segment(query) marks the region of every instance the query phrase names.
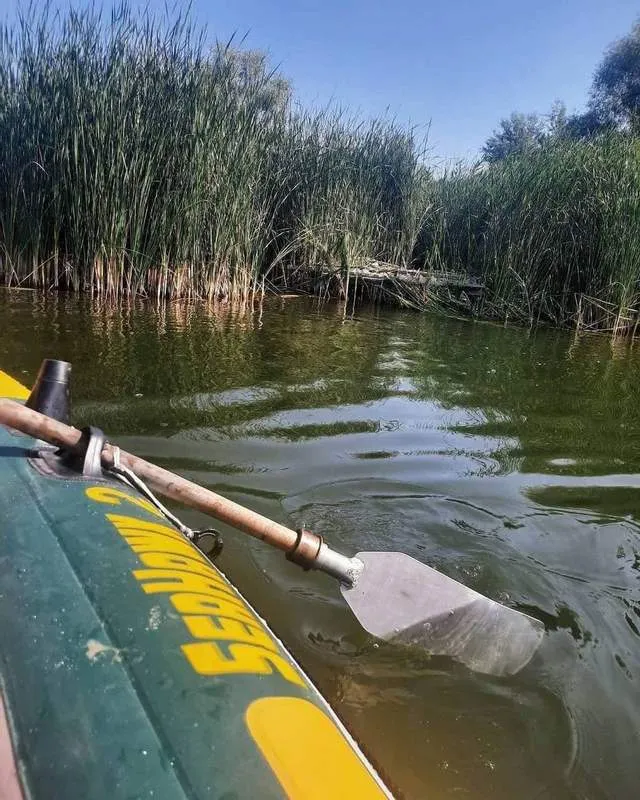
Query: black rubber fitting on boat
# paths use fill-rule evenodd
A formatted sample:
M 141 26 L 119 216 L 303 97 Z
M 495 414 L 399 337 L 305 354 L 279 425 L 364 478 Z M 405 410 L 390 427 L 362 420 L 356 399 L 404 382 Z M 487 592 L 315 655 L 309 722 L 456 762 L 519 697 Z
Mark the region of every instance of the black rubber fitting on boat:
M 64 423 L 69 423 L 70 405 L 69 388 L 70 382 L 71 366 L 69 362 L 53 359 L 45 359 L 41 365 L 36 380 L 26 403 L 27 407 Z

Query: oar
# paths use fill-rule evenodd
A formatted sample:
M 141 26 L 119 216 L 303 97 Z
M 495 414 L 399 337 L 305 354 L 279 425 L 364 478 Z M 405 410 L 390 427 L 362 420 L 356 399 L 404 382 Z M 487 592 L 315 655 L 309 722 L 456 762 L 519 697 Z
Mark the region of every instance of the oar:
M 396 552 L 361 552 L 350 558 L 331 549 L 321 537 L 309 531 L 294 531 L 215 493 L 124 451 L 119 451 L 120 464 L 131 470 L 155 491 L 190 506 L 284 551 L 289 559 L 308 569 L 320 569 L 340 580 L 342 595 L 363 627 L 373 635 L 385 640 L 419 646 L 433 654 L 451 656 L 477 671 L 498 675 L 514 674 L 528 663 L 543 638 L 543 622 L 488 598 L 405 554 Z M 0 423 L 35 438 L 77 453 L 82 437 L 81 431 L 10 400 L 0 400 Z M 108 469 L 114 465 L 114 447 L 106 443 L 102 452 L 102 465 Z

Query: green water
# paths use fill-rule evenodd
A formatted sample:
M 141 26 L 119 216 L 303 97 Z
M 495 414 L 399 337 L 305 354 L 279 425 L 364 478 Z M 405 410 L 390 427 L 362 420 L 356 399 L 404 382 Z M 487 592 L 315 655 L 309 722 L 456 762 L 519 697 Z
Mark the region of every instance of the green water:
M 520 675 L 504 680 L 475 674 L 456 664 L 372 640 L 357 627 L 330 578 L 303 572 L 260 544 L 227 530 L 221 564 L 303 663 L 396 792 L 406 798 L 636 798 L 640 767 L 640 353 L 627 343 L 547 331 L 534 333 L 400 312 L 361 311 L 346 320 L 338 307 L 317 308 L 303 300 L 274 300 L 251 315 L 191 306 L 109 308 L 103 303 L 0 292 L 0 367 L 30 383 L 43 356 L 73 361 L 74 422 L 99 424 L 123 446 L 296 528 L 304 522 L 345 552 L 370 549 L 405 551 L 496 599 L 527 608 L 546 622 L 547 634 L 540 652 Z M 187 511 L 187 521 L 203 521 Z

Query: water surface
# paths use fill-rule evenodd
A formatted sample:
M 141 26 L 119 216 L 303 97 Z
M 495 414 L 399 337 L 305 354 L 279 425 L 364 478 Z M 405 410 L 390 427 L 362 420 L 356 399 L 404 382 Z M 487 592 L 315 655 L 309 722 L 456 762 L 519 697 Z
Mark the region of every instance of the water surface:
M 345 553 L 368 549 L 405 551 L 496 599 L 528 610 L 545 622 L 547 633 L 541 650 L 520 675 L 504 679 L 478 675 L 448 660 L 374 641 L 357 626 L 329 577 L 303 572 L 257 542 L 227 530 L 220 565 L 269 620 L 326 695 L 400 798 L 634 798 L 640 777 L 640 389 L 639 354 L 630 343 L 543 330 L 534 333 L 404 312 L 362 310 L 348 318 L 337 306 L 318 307 L 302 299 L 270 301 L 252 314 L 194 304 L 158 308 L 140 303 L 114 308 L 87 300 L 0 291 L 0 366 L 29 384 L 44 356 L 73 361 L 74 422 L 100 425 L 123 446 L 287 524 L 312 527 Z M 190 524 L 204 521 L 195 512 L 184 512 Z

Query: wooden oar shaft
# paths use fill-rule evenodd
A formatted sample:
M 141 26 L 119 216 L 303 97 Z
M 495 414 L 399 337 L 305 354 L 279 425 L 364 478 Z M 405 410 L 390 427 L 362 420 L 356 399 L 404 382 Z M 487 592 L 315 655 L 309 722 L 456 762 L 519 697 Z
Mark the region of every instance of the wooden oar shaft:
M 130 469 L 156 492 L 197 509 L 277 548 L 287 552 L 292 551 L 299 539 L 297 532 L 286 527 L 196 484 L 131 454 L 120 450 L 120 463 Z M 59 447 L 72 450 L 77 448 L 82 436 L 81 431 L 30 409 L 12 400 L 0 399 L 0 423 L 35 438 Z M 113 447 L 107 443 L 102 452 L 102 464 L 107 468 L 113 466 Z

